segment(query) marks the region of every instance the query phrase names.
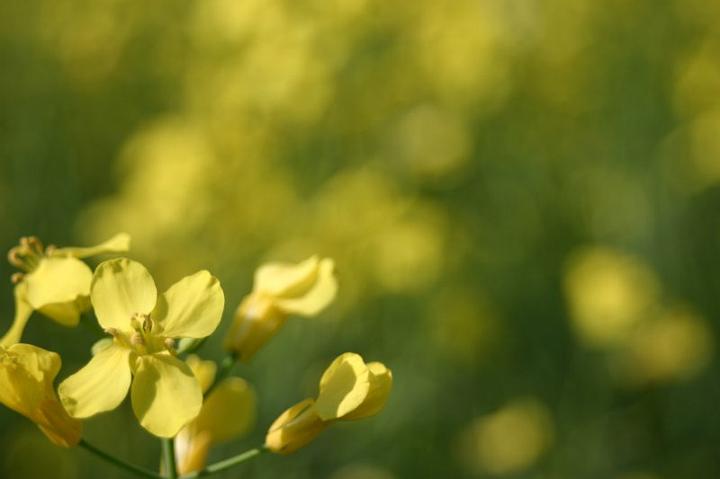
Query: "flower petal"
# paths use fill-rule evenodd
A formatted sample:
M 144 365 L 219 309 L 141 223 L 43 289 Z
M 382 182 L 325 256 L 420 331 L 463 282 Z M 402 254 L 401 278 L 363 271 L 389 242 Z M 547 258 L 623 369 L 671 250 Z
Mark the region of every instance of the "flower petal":
M 64 326 L 69 327 L 74 327 L 78 325 L 80 318 L 81 312 L 85 311 L 89 309 L 89 297 L 83 296 L 74 301 L 69 302 L 48 304 L 40 308 L 38 312 Z
M 320 382 L 320 391 L 316 403 L 316 410 L 319 417 L 326 421 L 340 418 L 358 408 L 367 397 L 370 386 L 369 371 L 360 355 L 353 353 L 344 353 L 334 360 L 324 373 Z
M 133 409 L 142 426 L 154 435 L 161 437 L 174 437 L 187 424 L 199 414 L 203 399 L 201 389 L 190 368 L 183 362 L 172 356 L 164 354 L 144 355 L 138 358 L 136 371 L 131 393 Z
M 315 282 L 311 289 L 302 296 L 297 298 L 283 299 L 278 299 L 275 303 L 279 309 L 288 314 L 295 314 L 303 316 L 311 316 L 315 315 L 330 304 L 335 297 L 338 289 L 337 282 L 334 273 L 334 262 L 330 259 L 326 258 L 320 261 Z
M 131 317 L 136 313 L 149 315 L 155 306 L 157 299 L 157 290 L 153 278 L 142 264 L 125 258 L 118 258 L 101 263 L 96 269 L 91 288 L 91 300 L 99 323 L 104 329 L 113 328 L 121 330 L 129 330 Z
M 0 346 L 0 401 L 8 407 L 32 419 L 36 413 L 45 397 L 46 389 L 52 389 L 52 382 L 61 367 L 61 360 L 58 354 L 27 344 L 18 343 L 6 348 Z
M 6 346 L 6 347 L 19 342 L 25 327 L 32 313 L 33 309 L 27 302 L 25 298 L 27 285 L 23 281 L 14 287 L 15 307 L 15 314 L 13 322 L 10 328 L 0 340 L 0 346 Z
M 55 395 L 54 391 L 48 391 L 48 397 L 43 402 L 37 411 L 37 415 L 33 419 L 41 431 L 55 444 L 62 447 L 71 447 L 77 445 L 82 437 L 82 422 L 68 415 L 63 406 Z
M 193 424 L 193 430 L 199 433 L 208 433 L 214 443 L 224 442 L 238 437 L 247 433 L 254 423 L 256 412 L 256 396 L 250 385 L 243 379 L 236 377 L 230 377 L 221 382 L 207 397 L 199 415 Z
M 203 394 L 211 386 L 214 381 L 217 370 L 217 365 L 214 361 L 208 360 L 202 360 L 198 355 L 191 354 L 186 358 L 186 362 L 192 371 L 201 387 Z
M 86 264 L 76 258 L 68 257 L 53 257 L 42 259 L 35 270 L 26 276 L 23 281 L 27 284 L 27 301 L 36 311 L 50 304 L 74 302 L 79 296 L 89 296 L 92 277 L 92 272 Z
M 63 381 L 58 388 L 59 395 L 63 404 L 70 415 L 77 418 L 86 418 L 102 412 L 112 410 L 119 406 L 127 394 L 131 380 L 131 371 L 129 362 L 130 350 L 117 345 L 112 345 L 98 352 L 87 365 Z
M 391 391 L 392 387 L 392 373 L 384 364 L 377 362 L 373 362 L 368 364 L 370 387 L 368 394 L 360 406 L 343 417 L 342 420 L 352 420 L 364 418 L 375 415 L 383 409 Z
M 318 273 L 318 267 L 319 261 L 317 256 L 313 256 L 297 264 L 287 263 L 270 263 L 263 265 L 257 269 L 254 279 L 254 291 L 260 292 L 275 297 L 286 297 L 290 298 L 299 296 L 304 294 L 311 288 L 315 281 Z
M 108 240 L 95 246 L 87 247 L 66 247 L 53 249 L 51 256 L 72 256 L 78 258 L 83 258 L 108 253 L 120 253 L 127 252 L 130 247 L 130 236 L 126 233 L 119 233 Z
M 224 294 L 218 280 L 207 271 L 203 270 L 180 280 L 169 288 L 159 299 L 152 318 L 162 327 L 161 334 L 166 337 L 176 338 L 181 337 L 200 338 L 208 336 L 216 329 L 221 319 L 224 306 Z

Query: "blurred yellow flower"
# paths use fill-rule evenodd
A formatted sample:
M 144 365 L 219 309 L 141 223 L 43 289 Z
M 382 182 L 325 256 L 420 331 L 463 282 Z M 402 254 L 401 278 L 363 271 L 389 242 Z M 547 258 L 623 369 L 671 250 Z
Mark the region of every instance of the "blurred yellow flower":
M 383 409 L 392 388 L 392 372 L 381 363 L 375 362 L 366 364 L 360 355 L 353 353 L 344 353 L 334 360 L 321 377 L 318 396 L 316 400 L 309 398 L 293 406 L 284 412 L 270 427 L 266 437 L 266 447 L 274 453 L 288 454 L 297 450 L 310 442 L 331 423 L 338 420 L 353 420 L 368 417 L 376 414 Z
M 240 360 L 247 361 L 281 328 L 289 315 L 294 314 L 307 317 L 316 315 L 333 300 L 337 292 L 337 283 L 334 273 L 334 261 L 328 258 L 320 259 L 315 256 L 297 264 L 271 263 L 261 266 L 255 274 L 253 291 L 244 299 L 236 311 L 233 323 L 225 339 L 225 349 L 237 355 Z
M 53 381 L 61 367 L 61 357 L 57 354 L 31 345 L 18 343 L 7 347 L 0 346 L 0 402 L 32 420 L 54 444 L 65 447 L 74 446 L 81 440 L 82 424 L 77 420 L 70 417 L 60 402 L 53 387 Z
M 628 340 L 633 329 L 644 320 L 653 314 L 658 304 L 659 283 L 652 270 L 636 258 L 608 248 L 596 247 L 584 249 L 573 255 L 566 271 L 564 284 L 572 320 L 581 339 L 591 346 L 602 347 L 616 346 Z
M 179 474 L 186 474 L 200 470 L 204 467 L 210 449 L 213 445 L 239 437 L 248 433 L 254 423 L 256 414 L 256 397 L 254 391 L 246 381 L 237 377 L 231 377 L 224 380 L 208 394 L 197 418 L 181 430 L 175 438 L 175 451 Z M 186 361 L 200 384 L 205 393 L 214 381 L 216 366 L 213 361 L 204 361 L 192 354 Z
M 489 473 L 493 475 L 513 474 L 524 471 L 537 461 L 552 443 L 553 427 L 550 414 L 543 404 L 532 398 L 521 398 L 512 401 L 494 413 L 475 419 L 464 433 L 463 442 L 463 459 L 469 469 L 478 474 Z
M 172 437 L 199 414 L 202 404 L 202 390 L 189 366 L 174 356 L 174 338 L 201 338 L 210 335 L 220 322 L 224 305 L 224 295 L 218 280 L 205 270 L 179 280 L 159 297 L 153 278 L 142 264 L 124 258 L 120 258 L 99 264 L 93 279 L 90 297 L 99 323 L 113 338 L 113 342 L 97 352 L 88 364 L 61 384 L 59 390 L 62 402 L 73 417 L 84 418 L 116 408 L 125 397 L 132 382 L 131 395 L 133 409 L 142 426 L 154 435 L 161 437 Z
M 19 342 L 27 322 L 34 309 L 62 325 L 72 327 L 77 325 L 81 313 L 89 308 L 89 298 L 92 272 L 88 266 L 78 259 L 102 254 L 125 252 L 129 249 L 130 238 L 126 233 L 121 233 L 98 245 L 91 247 L 75 247 L 57 248 L 53 246 L 46 247 L 35 237 L 23 237 L 17 247 L 12 248 L 8 254 L 9 263 L 25 272 L 13 275 L 13 280 L 17 283 L 15 290 L 16 311 L 14 321 L 10 329 L 0 340 L 0 344 L 7 346 Z
M 626 347 L 618 352 L 620 371 L 624 379 L 635 384 L 645 384 L 649 382 L 663 382 L 679 380 L 692 377 L 704 368 L 711 358 L 714 350 L 713 335 L 706 321 L 701 317 L 688 310 L 682 309 L 673 309 L 666 312 L 643 325 L 633 334 Z

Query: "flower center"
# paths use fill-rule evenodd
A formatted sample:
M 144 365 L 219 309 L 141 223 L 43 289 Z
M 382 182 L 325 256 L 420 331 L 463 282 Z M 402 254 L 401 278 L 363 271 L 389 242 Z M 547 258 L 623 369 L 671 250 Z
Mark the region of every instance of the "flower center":
M 129 321 L 133 332 L 124 333 L 112 328 L 106 330 L 118 343 L 133 350 L 137 354 L 141 355 L 150 354 L 166 351 L 173 355 L 176 355 L 175 341 L 171 338 L 164 337 L 160 334 L 159 325 L 152 318 L 150 314 L 134 313 Z

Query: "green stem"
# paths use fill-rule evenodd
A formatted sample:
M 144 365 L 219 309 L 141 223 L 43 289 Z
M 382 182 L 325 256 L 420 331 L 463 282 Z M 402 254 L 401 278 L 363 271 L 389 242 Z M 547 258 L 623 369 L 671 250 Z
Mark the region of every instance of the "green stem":
M 208 397 L 212 390 L 224 380 L 231 373 L 234 366 L 237 360 L 237 356 L 231 353 L 229 353 L 223 360 L 217 373 L 214 380 L 213 384 L 209 387 L 205 393 L 205 397 Z
M 167 478 L 170 479 L 178 479 L 177 467 L 175 457 L 174 438 L 161 438 L 162 450 Z
M 115 457 L 99 449 L 82 439 L 78 445 L 95 455 L 108 462 L 120 468 L 124 469 L 142 477 L 153 479 L 164 479 L 160 475 L 149 470 L 126 462 Z
M 200 477 L 208 476 L 228 469 L 254 458 L 267 451 L 267 450 L 264 446 L 246 451 L 238 455 L 218 462 L 208 466 L 201 470 L 196 472 L 181 476 L 181 479 L 194 479 Z

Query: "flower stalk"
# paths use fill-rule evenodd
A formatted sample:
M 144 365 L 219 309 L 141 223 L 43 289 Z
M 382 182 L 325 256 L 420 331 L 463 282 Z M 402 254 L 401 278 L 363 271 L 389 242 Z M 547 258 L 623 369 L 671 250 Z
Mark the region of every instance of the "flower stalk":
M 120 468 L 133 473 L 138 476 L 153 479 L 163 479 L 162 476 L 150 470 L 132 464 L 124 461 L 103 451 L 92 445 L 83 439 L 81 439 L 78 445 L 93 454 L 105 461 L 110 463 Z
M 166 477 L 169 479 L 177 479 L 178 477 L 175 453 L 174 439 L 170 438 L 162 438 L 161 440 L 163 457 L 165 468 L 167 475 Z
M 241 464 L 257 457 L 263 453 L 269 450 L 263 446 L 262 447 L 254 448 L 237 455 L 210 465 L 199 471 L 182 476 L 178 479 L 192 479 L 209 476 L 226 470 Z

